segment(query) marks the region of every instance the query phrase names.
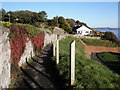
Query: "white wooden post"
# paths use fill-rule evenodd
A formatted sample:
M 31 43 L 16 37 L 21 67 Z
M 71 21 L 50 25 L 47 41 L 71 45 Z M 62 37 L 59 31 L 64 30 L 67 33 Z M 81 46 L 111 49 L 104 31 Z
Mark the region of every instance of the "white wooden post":
M 55 43 L 55 34 L 53 34 L 53 56 L 55 56 L 55 46 L 56 48 Z
M 75 80 L 75 39 L 71 44 L 71 85 L 73 85 Z
M 57 35 L 55 34 L 53 34 L 53 56 L 57 55 L 56 54 L 56 47 Z
M 57 44 L 56 51 L 56 62 L 58 65 L 59 61 L 59 40 L 57 40 Z
M 56 45 L 54 44 L 56 44 L 54 40 L 53 45 L 53 56 L 55 56 L 55 51 Z

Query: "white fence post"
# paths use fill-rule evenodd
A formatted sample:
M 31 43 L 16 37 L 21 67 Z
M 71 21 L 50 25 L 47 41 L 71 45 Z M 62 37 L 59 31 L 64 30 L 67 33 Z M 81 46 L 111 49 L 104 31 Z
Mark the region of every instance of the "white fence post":
M 53 34 L 53 56 L 56 56 L 56 47 L 57 35 L 55 34 Z
M 58 65 L 59 61 L 59 40 L 57 40 L 57 44 L 56 51 L 56 62 Z
M 72 41 L 71 46 L 71 85 L 73 85 L 75 80 L 75 41 L 76 40 Z
M 55 56 L 55 52 L 56 44 L 54 40 L 53 45 L 53 56 Z

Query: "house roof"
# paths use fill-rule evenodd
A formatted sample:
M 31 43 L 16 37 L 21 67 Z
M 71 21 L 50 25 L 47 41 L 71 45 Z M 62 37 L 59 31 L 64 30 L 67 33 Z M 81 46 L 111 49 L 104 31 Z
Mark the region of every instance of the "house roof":
M 77 32 L 75 31 L 83 25 L 79 25 L 81 26 L 76 26 L 73 28 L 73 32 Z
M 82 30 L 93 31 L 87 27 L 83 25 L 76 30 Z

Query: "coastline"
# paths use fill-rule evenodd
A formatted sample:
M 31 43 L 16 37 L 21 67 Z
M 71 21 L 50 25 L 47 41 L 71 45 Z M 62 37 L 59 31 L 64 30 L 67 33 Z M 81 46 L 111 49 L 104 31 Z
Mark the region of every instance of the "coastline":
M 91 29 L 100 30 L 119 30 L 120 28 L 93 28 Z

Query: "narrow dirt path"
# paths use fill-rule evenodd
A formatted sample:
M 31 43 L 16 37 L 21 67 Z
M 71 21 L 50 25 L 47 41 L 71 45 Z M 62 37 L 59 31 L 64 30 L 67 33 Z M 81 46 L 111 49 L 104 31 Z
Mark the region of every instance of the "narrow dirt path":
M 60 88 L 65 88 L 64 84 L 64 80 L 59 76 L 59 71 L 57 69 L 56 65 L 54 61 L 50 60 L 52 56 L 52 45 L 48 45 L 42 52 L 40 55 L 36 55 L 37 59 L 33 58 L 32 57 L 32 62 L 29 63 L 26 58 L 27 68 L 24 68 L 20 67 L 20 68 L 24 75 L 21 79 L 23 80 L 19 81 L 20 84 L 19 85 L 20 88 L 39 88 L 40 90 L 44 90 L 52 88 L 52 89 L 57 90 Z
M 93 53 L 104 52 L 113 52 L 120 53 L 120 47 L 111 47 L 97 46 L 89 46 L 84 43 L 80 38 L 75 36 L 71 34 L 68 34 L 68 36 L 76 38 L 79 38 L 81 42 L 85 48 L 84 51 L 85 51 L 85 55 L 87 58 L 91 58 L 91 54 Z
M 87 58 L 91 58 L 91 54 L 93 53 L 104 52 L 113 52 L 120 53 L 120 47 L 110 47 L 96 46 L 86 46 L 85 49 L 85 55 Z

